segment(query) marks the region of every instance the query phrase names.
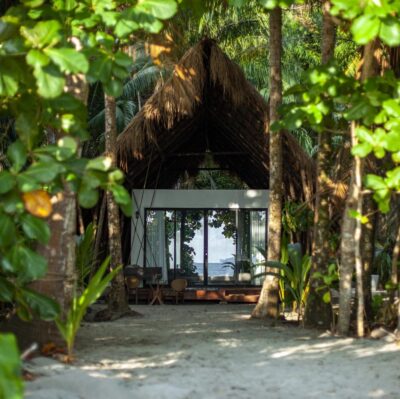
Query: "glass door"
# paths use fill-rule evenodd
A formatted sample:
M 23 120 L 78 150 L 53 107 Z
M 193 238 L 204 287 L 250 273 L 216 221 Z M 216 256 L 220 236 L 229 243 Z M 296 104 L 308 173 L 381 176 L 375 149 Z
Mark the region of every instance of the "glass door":
M 230 210 L 210 210 L 207 215 L 208 233 L 208 285 L 234 284 L 236 279 L 236 238 L 237 234 L 236 223 L 236 211 Z

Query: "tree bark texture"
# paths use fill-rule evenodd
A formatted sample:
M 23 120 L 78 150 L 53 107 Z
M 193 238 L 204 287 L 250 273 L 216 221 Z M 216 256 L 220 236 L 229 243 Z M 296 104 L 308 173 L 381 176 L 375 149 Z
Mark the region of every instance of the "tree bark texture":
M 371 280 L 372 267 L 374 262 L 375 236 L 377 219 L 376 214 L 377 209 L 376 204 L 371 195 L 364 195 L 363 208 L 363 215 L 368 215 L 368 222 L 363 225 L 362 238 L 362 244 L 363 274 L 364 298 L 364 306 L 367 320 L 372 319 L 372 303 Z
M 363 268 L 361 254 L 361 222 L 348 215 L 350 210 L 356 210 L 362 214 L 362 189 L 361 185 L 362 167 L 362 160 L 358 157 L 354 157 L 352 169 L 352 173 L 342 226 L 341 249 L 340 286 L 339 311 L 338 332 L 341 335 L 348 335 L 349 331 L 351 312 L 351 290 L 352 274 L 355 266 L 356 268 L 357 294 L 358 303 L 357 310 L 357 332 L 358 336 L 363 336 L 364 300 L 362 281 Z M 376 65 L 375 52 L 379 43 L 376 39 L 364 46 L 363 61 L 361 75 L 361 80 L 364 80 L 376 74 Z M 356 144 L 356 138 L 353 124 L 351 129 L 352 137 L 352 145 Z
M 122 264 L 121 234 L 119 208 L 110 192 L 106 192 L 109 248 L 110 258 L 110 268 L 112 270 Z M 116 143 L 117 137 L 116 114 L 116 102 L 114 97 L 105 94 L 105 155 L 111 159 L 112 165 L 116 165 Z M 116 276 L 112 282 L 108 303 L 108 308 L 111 313 L 119 313 L 123 314 L 129 310 L 126 290 L 124 280 L 123 269 Z
M 330 171 L 332 155 L 331 137 L 330 133 L 325 132 L 318 135 L 317 174 L 316 199 L 315 207 L 314 228 L 312 251 L 312 264 L 310 282 L 310 290 L 306 305 L 304 320 L 304 324 L 309 327 L 318 327 L 329 328 L 332 320 L 332 314 L 331 305 L 324 302 L 322 298 L 324 292 L 318 289 L 321 284 L 321 279 L 312 279 L 312 275 L 317 271 L 326 275 L 329 265 L 330 249 L 329 245 L 330 229 L 330 200 L 331 190 Z M 330 5 L 330 1 L 325 0 L 322 2 L 323 16 L 323 24 L 322 31 L 321 52 L 322 64 L 324 65 L 334 58 L 334 53 L 336 37 L 336 26 L 329 13 Z
M 280 261 L 281 245 L 282 213 L 282 141 L 281 132 L 273 132 L 269 131 L 269 159 L 270 167 L 269 186 L 270 192 L 268 214 L 268 241 L 267 245 L 268 249 L 267 256 L 268 260 Z M 269 41 L 270 53 L 270 125 L 279 119 L 278 108 L 282 102 L 282 73 L 281 68 L 282 46 L 282 9 L 276 8 L 270 12 L 269 21 L 270 36 Z M 259 318 L 277 318 L 278 314 L 278 279 L 273 276 L 267 276 L 264 280 L 262 288 L 258 302 L 252 313 L 252 317 Z

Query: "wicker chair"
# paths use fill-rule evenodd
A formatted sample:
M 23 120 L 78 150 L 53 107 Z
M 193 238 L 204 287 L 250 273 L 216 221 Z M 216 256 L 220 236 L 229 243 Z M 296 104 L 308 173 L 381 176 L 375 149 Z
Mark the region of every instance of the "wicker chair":
M 181 296 L 182 300 L 182 303 L 184 303 L 184 294 L 188 284 L 186 279 L 185 279 L 179 278 L 181 279 L 176 279 L 171 282 L 171 287 L 173 291 L 174 291 L 176 304 L 178 304 L 179 300 L 179 296 Z

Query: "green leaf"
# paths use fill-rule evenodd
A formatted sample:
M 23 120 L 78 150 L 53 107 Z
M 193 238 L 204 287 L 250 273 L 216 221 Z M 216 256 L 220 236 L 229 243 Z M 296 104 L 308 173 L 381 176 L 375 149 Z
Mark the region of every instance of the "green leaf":
M 57 144 L 58 148 L 56 152 L 56 156 L 57 160 L 62 161 L 63 161 L 72 157 L 76 152 L 78 148 L 78 144 L 76 140 L 74 138 L 67 136 L 64 137 L 58 140 Z
M 84 54 L 74 49 L 68 48 L 55 48 L 53 49 L 46 49 L 45 52 L 51 59 L 55 64 L 59 66 L 60 70 L 64 72 L 75 73 L 86 73 L 89 68 L 89 64 Z
M 26 163 L 27 159 L 27 154 L 26 149 L 22 142 L 18 140 L 9 146 L 9 147 L 7 151 L 7 155 L 12 164 L 12 171 L 17 172 L 19 172 Z
M 400 45 L 400 24 L 398 18 L 394 17 L 390 17 L 383 19 L 381 23 L 381 27 L 379 32 L 379 36 L 382 40 L 384 42 L 389 46 L 394 47 Z
M 358 144 L 353 147 L 352 146 L 351 152 L 354 156 L 358 156 L 362 158 L 366 157 L 367 155 L 371 153 L 373 149 L 372 145 L 366 142 L 360 144 Z
M 1 261 L 4 270 L 15 275 L 20 283 L 26 283 L 42 277 L 45 275 L 47 268 L 47 263 L 45 258 L 25 246 L 20 245 L 16 245 L 8 251 Z
M 21 33 L 33 47 L 41 49 L 45 47 L 52 46 L 56 45 L 61 39 L 60 31 L 62 31 L 62 26 L 58 21 L 54 20 L 49 20 L 47 21 L 42 21 L 37 23 L 33 28 L 29 28 L 25 26 L 22 26 Z
M 22 0 L 22 3 L 27 6 L 31 8 L 36 8 L 41 6 L 46 1 L 44 0 Z
M 353 35 L 354 40 L 359 44 L 364 45 L 371 41 L 378 35 L 380 28 L 380 20 L 376 17 L 370 14 L 364 14 L 359 17 L 355 19 L 351 27 L 351 31 Z
M 177 3 L 173 0 L 139 0 L 136 8 L 138 11 L 142 11 L 151 15 L 159 19 L 168 19 L 175 15 L 177 11 Z
M 60 307 L 55 301 L 48 297 L 30 289 L 24 288 L 20 290 L 22 295 L 26 303 L 35 314 L 43 320 L 50 321 L 56 319 L 60 312 Z
M 31 149 L 39 132 L 38 128 L 38 124 L 36 118 L 29 113 L 20 113 L 16 119 L 15 127 L 18 133 L 21 140 L 27 148 Z
M 21 218 L 23 230 L 28 237 L 36 240 L 44 244 L 47 244 L 50 238 L 50 229 L 45 221 L 34 216 L 29 214 L 24 214 Z
M 37 83 L 38 91 L 39 95 L 45 98 L 53 98 L 57 97 L 62 94 L 65 86 L 65 80 L 63 76 L 57 68 L 53 65 L 49 65 L 44 68 L 35 68 L 34 73 Z
M 113 76 L 112 78 L 105 82 L 103 82 L 103 86 L 105 93 L 111 96 L 115 97 L 119 97 L 123 92 L 123 84 L 121 80 L 117 79 Z
M 0 57 L 0 96 L 7 96 L 12 97 L 17 93 L 19 86 L 19 71 L 12 68 L 12 66 L 6 64 L 6 61 L 4 57 Z
M 10 245 L 15 242 L 16 236 L 16 231 L 15 224 L 12 218 L 6 214 L 0 213 L 0 245 L 3 249 L 4 248 Z
M 97 202 L 99 197 L 99 194 L 97 189 L 92 189 L 88 187 L 83 186 L 78 192 L 78 200 L 80 205 L 85 208 L 91 208 L 96 205 Z
M 331 302 L 331 295 L 329 290 L 325 292 L 322 298 L 325 304 L 326 302 L 327 304 Z
M 21 362 L 17 344 L 15 337 L 11 334 L 0 334 L 0 397 L 6 399 L 23 399 L 23 386 Z
M 112 162 L 111 158 L 102 156 L 89 160 L 89 161 L 86 166 L 87 169 L 99 170 L 100 171 L 106 172 L 110 170 L 112 166 Z
M 0 172 L 0 194 L 4 194 L 10 191 L 15 185 L 15 177 L 10 174 L 10 172 L 4 170 Z
M 31 49 L 28 53 L 26 59 L 28 64 L 35 68 L 38 68 L 43 67 L 49 64 L 50 60 L 50 58 L 43 52 L 39 50 L 33 49 Z
M 0 276 L 0 302 L 12 302 L 14 297 L 15 288 L 13 284 L 5 278 Z
M 394 99 L 390 99 L 383 102 L 382 105 L 384 109 L 388 114 L 397 118 L 400 118 L 400 106 L 399 101 Z
M 21 174 L 26 177 L 34 180 L 41 183 L 49 183 L 53 181 L 61 171 L 60 165 L 56 163 L 42 162 L 37 162 L 32 164 L 28 169 Z

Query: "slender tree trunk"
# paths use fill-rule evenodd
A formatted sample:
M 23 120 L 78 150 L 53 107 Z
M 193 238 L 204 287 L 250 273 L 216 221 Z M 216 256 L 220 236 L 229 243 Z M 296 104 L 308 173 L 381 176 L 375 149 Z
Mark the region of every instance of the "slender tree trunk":
M 371 275 L 374 258 L 374 249 L 376 226 L 377 221 L 376 212 L 376 204 L 371 195 L 364 195 L 363 211 L 363 215 L 367 215 L 369 219 L 367 223 L 363 225 L 362 242 L 363 275 L 364 297 L 364 302 L 365 312 L 367 320 L 371 320 L 372 314 L 372 303 L 371 280 Z
M 320 279 L 313 279 L 312 276 L 317 271 L 323 274 L 327 273 L 329 262 L 329 255 L 330 217 L 329 213 L 330 203 L 330 177 L 329 177 L 332 155 L 331 138 L 330 134 L 326 132 L 318 135 L 317 178 L 316 197 L 314 227 L 312 262 L 312 270 L 310 282 L 310 290 L 306 305 L 304 321 L 305 325 L 311 327 L 318 327 L 329 328 L 332 320 L 332 314 L 331 305 L 324 302 L 322 298 L 323 292 L 317 289 L 321 283 Z M 336 33 L 336 26 L 329 13 L 330 5 L 330 1 L 325 0 L 322 2 L 323 14 L 323 21 L 321 51 L 322 55 L 322 64 L 327 64 L 334 56 Z
M 106 194 L 104 193 L 102 201 L 100 206 L 99 215 L 97 219 L 95 240 L 93 252 L 92 267 L 90 273 L 90 278 L 93 276 L 99 264 L 99 259 L 101 243 L 103 233 L 105 217 L 107 207 L 107 203 Z
M 109 248 L 111 258 L 110 265 L 112 270 L 122 264 L 121 234 L 119 209 L 111 193 L 106 192 Z M 116 116 L 116 105 L 115 98 L 111 96 L 105 95 L 105 138 L 106 156 L 111 158 L 112 164 L 116 165 L 116 141 L 117 137 Z M 123 271 L 121 270 L 113 280 L 109 296 L 108 307 L 111 314 L 123 314 L 129 311 L 127 295 L 125 287 Z
M 270 169 L 269 184 L 270 192 L 268 214 L 268 260 L 280 260 L 281 245 L 282 213 L 282 141 L 281 132 L 273 132 L 269 131 L 269 157 Z M 270 12 L 269 21 L 270 36 L 269 40 L 270 44 L 270 124 L 279 119 L 278 108 L 282 102 L 282 78 L 281 67 L 282 45 L 282 9 L 276 8 Z M 278 317 L 278 278 L 271 276 L 266 276 L 262 288 L 258 302 L 252 313 L 252 317 L 259 318 L 269 317 L 274 318 Z
M 361 249 L 362 226 L 360 218 L 357 218 L 355 222 L 355 230 L 354 235 L 355 249 L 354 247 L 355 255 L 356 285 L 357 297 L 357 337 L 364 337 L 364 303 L 363 280 L 363 267 Z M 356 211 L 358 215 L 362 215 L 362 206 L 363 202 L 362 193 L 362 183 L 363 163 L 360 157 L 356 156 L 354 158 L 354 195 L 357 199 L 356 206 Z M 358 140 L 355 131 L 355 123 L 352 123 L 351 132 L 352 144 L 353 148 L 358 142 Z
M 391 282 L 395 288 L 397 286 L 397 297 L 397 312 L 398 318 L 396 334 L 397 339 L 400 339 L 400 294 L 399 273 L 399 269 L 400 247 L 400 223 L 397 231 L 396 240 L 393 252 L 392 260 L 391 277 Z M 394 293 L 392 300 L 393 302 L 395 299 L 395 295 Z
M 342 226 L 341 249 L 340 286 L 339 311 L 338 332 L 341 335 L 347 335 L 349 331 L 351 311 L 351 289 L 352 275 L 355 265 L 356 269 L 358 302 L 357 309 L 357 336 L 363 336 L 364 332 L 363 322 L 364 316 L 364 298 L 362 282 L 363 267 L 361 253 L 361 221 L 349 215 L 349 210 L 355 210 L 362 214 L 362 189 L 361 185 L 362 169 L 362 160 L 358 157 L 354 157 L 352 173 Z M 361 74 L 361 79 L 364 80 L 374 75 L 376 70 L 375 50 L 379 42 L 375 40 L 369 43 L 364 47 L 363 62 Z M 352 124 L 351 134 L 353 147 L 357 142 L 357 138 L 354 131 L 354 124 Z

